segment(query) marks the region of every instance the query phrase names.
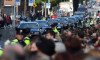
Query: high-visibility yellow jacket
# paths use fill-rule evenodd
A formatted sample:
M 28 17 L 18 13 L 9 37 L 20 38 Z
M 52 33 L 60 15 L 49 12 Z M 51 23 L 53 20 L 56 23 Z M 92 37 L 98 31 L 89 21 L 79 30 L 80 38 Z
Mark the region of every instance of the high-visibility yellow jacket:
M 58 33 L 60 36 L 60 33 L 57 29 L 56 27 L 53 31 L 56 33 Z
M 93 25 L 94 23 L 93 19 L 90 23 L 90 25 Z
M 29 37 L 25 37 L 24 40 L 23 40 L 26 45 L 29 45 L 30 43 L 30 38 Z M 14 39 L 11 43 L 11 44 L 15 44 L 18 43 L 18 39 Z

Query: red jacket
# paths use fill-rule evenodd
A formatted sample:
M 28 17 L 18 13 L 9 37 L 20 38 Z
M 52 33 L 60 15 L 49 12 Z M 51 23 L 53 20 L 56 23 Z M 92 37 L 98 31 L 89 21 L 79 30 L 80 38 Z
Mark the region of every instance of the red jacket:
M 11 19 L 10 17 L 9 17 L 8 16 L 6 20 L 7 22 L 12 20 Z
M 53 18 L 56 19 L 57 17 L 57 15 L 53 15 Z
M 100 13 L 98 13 L 99 18 L 100 17 Z

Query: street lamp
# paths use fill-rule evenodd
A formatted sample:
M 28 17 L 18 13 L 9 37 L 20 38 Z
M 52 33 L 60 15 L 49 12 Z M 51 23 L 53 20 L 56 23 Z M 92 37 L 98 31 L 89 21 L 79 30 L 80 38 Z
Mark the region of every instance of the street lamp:
M 14 16 L 13 23 L 13 27 L 15 27 L 15 22 L 16 18 L 15 20 L 16 16 L 16 0 L 14 0 Z

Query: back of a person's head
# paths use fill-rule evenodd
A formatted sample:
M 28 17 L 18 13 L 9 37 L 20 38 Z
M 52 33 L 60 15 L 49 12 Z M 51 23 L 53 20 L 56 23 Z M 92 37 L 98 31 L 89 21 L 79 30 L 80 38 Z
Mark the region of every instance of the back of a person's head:
M 56 53 L 66 52 L 64 51 L 66 51 L 66 47 L 65 47 L 64 43 L 60 42 L 56 42 L 55 45 L 55 49 Z
M 55 45 L 53 41 L 49 39 L 44 38 L 40 38 L 42 39 L 40 40 L 36 43 L 36 45 L 38 49 L 39 50 L 43 53 L 47 55 L 52 56 L 55 52 Z
M 30 43 L 37 42 L 39 39 L 40 41 L 41 36 L 39 35 L 33 35 L 31 36 L 31 40 L 32 42 Z
M 79 38 L 84 38 L 84 32 L 83 31 L 79 31 L 78 34 Z
M 9 45 L 4 47 L 4 52 L 3 56 L 5 56 L 11 58 L 13 60 L 19 60 L 23 59 L 24 60 L 25 56 L 24 50 L 21 45 L 17 44 L 15 45 Z
M 67 52 L 65 52 L 57 54 L 55 60 L 75 60 L 75 59 L 71 54 Z
M 66 40 L 65 45 L 67 50 L 71 52 L 71 53 L 75 53 L 81 50 L 81 42 L 78 37 L 74 36 L 73 35 L 71 38 L 68 39 L 70 40 Z

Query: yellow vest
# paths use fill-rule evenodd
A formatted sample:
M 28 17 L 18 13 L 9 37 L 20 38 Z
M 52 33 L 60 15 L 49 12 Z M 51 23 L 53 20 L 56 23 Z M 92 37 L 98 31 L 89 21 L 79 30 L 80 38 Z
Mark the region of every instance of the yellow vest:
M 3 52 L 0 48 L 0 56 L 2 56 Z
M 53 31 L 56 33 L 58 33 L 58 35 L 60 35 L 59 31 L 55 28 Z
M 44 16 L 43 19 L 44 20 L 46 20 Z
M 0 46 L 0 56 L 2 56 L 3 52 L 3 51 Z
M 90 23 L 90 25 L 93 25 L 94 23 L 93 19 Z
M 28 45 L 30 44 L 30 38 L 29 37 L 25 37 L 24 42 L 27 46 Z M 18 43 L 18 39 L 14 39 L 16 40 L 12 40 L 14 41 L 10 43 L 12 44 L 14 44 Z

